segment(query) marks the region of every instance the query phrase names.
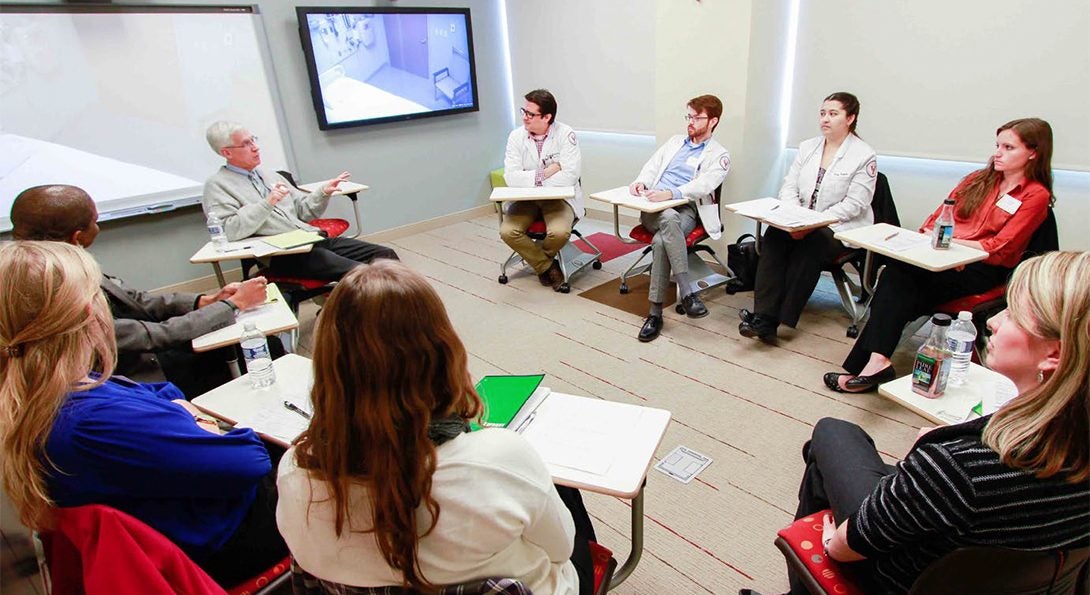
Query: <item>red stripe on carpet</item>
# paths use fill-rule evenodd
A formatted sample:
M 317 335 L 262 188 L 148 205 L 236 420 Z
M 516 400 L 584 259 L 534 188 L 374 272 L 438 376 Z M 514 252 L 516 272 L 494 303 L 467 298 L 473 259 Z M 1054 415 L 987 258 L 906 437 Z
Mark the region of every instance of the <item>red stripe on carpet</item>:
M 637 250 L 642 249 L 648 245 L 643 243 L 629 244 L 621 241 L 611 234 L 598 232 L 585 237 L 603 253 L 600 260 L 603 263 Z M 578 241 L 574 243 L 583 251 L 587 253 L 592 253 L 594 252 L 582 243 Z

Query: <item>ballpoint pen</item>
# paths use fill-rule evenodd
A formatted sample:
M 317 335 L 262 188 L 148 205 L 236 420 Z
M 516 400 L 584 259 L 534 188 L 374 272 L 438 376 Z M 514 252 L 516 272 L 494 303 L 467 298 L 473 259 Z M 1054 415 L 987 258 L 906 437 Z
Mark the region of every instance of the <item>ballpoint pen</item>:
M 283 404 L 285 408 L 298 414 L 302 416 L 307 419 L 311 419 L 311 415 L 294 404 L 288 401 L 284 401 Z
M 899 231 L 891 234 L 885 237 L 883 241 L 887 241 L 890 240 L 895 237 L 899 234 Z

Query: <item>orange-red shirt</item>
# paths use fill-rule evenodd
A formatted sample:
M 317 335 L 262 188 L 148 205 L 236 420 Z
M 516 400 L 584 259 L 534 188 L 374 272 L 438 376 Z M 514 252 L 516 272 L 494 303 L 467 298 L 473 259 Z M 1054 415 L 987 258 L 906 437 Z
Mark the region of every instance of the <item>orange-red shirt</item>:
M 1046 218 L 1050 200 L 1050 193 L 1041 183 L 1026 180 L 1006 194 L 1021 202 L 1015 213 L 1010 213 L 997 205 L 1001 198 L 998 183 L 976 210 L 966 218 L 962 218 L 957 212 L 959 201 L 958 194 L 972 177 L 968 176 L 949 194 L 955 201 L 955 215 L 954 238 L 980 242 L 983 248 L 990 256 L 982 262 L 992 265 L 1014 268 L 1019 262 L 1033 234 Z M 920 232 L 929 232 L 942 209 L 941 205 L 927 219 L 921 227 Z

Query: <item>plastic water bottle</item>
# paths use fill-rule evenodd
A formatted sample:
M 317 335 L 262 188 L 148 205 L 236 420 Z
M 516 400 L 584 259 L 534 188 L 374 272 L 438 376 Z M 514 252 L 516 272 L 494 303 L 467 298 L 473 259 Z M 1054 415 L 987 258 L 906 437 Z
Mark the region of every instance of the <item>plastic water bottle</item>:
M 953 198 L 946 198 L 944 202 L 939 215 L 935 221 L 932 233 L 931 244 L 933 249 L 949 249 L 952 239 L 954 231 L 954 214 L 953 210 L 954 202 Z
M 217 252 L 226 252 L 228 241 L 224 228 L 222 220 L 213 212 L 208 215 L 206 223 L 207 228 L 212 244 Z
M 944 314 L 934 314 L 931 321 L 933 326 L 930 335 L 925 343 L 918 350 L 913 367 L 912 376 L 912 390 L 917 393 L 927 398 L 938 398 L 944 393 L 948 379 L 951 361 L 950 353 L 947 342 L 947 335 L 951 322 L 951 318 Z
M 259 330 L 253 322 L 245 322 L 240 344 L 244 357 L 248 374 L 255 389 L 271 386 L 276 380 L 268 345 L 265 335 Z
M 960 311 L 957 319 L 951 326 L 947 336 L 948 349 L 952 354 L 952 363 L 948 383 L 952 386 L 961 386 L 967 381 L 969 366 L 977 333 L 972 321 L 972 314 L 968 311 Z

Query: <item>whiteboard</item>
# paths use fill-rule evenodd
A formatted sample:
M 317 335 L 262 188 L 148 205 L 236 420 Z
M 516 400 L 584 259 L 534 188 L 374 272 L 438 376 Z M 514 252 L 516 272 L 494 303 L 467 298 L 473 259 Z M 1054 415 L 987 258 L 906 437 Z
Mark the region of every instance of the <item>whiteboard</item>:
M 267 67 L 267 42 L 256 6 L 166 6 L 0 5 L 0 231 L 11 230 L 10 208 L 16 194 L 33 185 L 59 183 L 81 186 L 96 200 L 101 220 L 160 212 L 199 202 L 204 182 L 223 162 L 203 138 L 207 126 L 217 120 L 237 120 L 259 137 L 263 161 L 278 168 L 293 166 L 271 69 Z

